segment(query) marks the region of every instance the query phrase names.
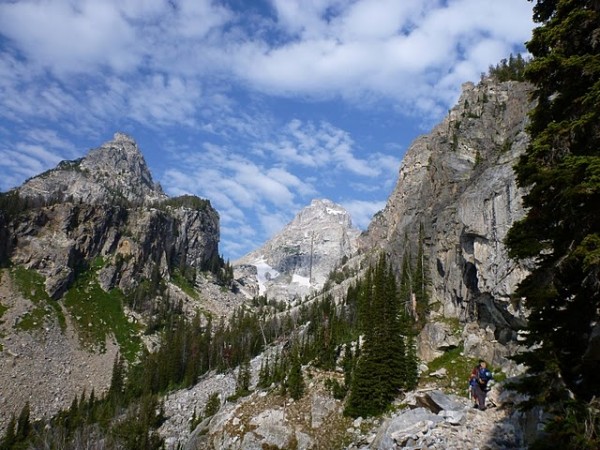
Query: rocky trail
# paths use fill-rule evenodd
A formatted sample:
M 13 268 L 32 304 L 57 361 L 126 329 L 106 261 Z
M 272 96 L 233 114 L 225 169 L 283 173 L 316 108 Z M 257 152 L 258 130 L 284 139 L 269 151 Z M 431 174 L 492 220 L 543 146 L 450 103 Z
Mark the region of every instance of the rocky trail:
M 363 438 L 347 448 L 353 450 L 377 449 L 382 450 L 404 449 L 419 450 L 429 449 L 436 450 L 489 450 L 524 449 L 523 436 L 516 423 L 521 416 L 514 412 L 509 395 L 497 391 L 492 393 L 495 402 L 488 401 L 488 408 L 484 411 L 474 408 L 472 403 L 465 397 L 445 394 L 437 389 L 428 392 L 418 391 L 409 393 L 403 403 L 409 409 L 402 409 L 379 421 L 375 421 L 373 429 L 363 435 Z

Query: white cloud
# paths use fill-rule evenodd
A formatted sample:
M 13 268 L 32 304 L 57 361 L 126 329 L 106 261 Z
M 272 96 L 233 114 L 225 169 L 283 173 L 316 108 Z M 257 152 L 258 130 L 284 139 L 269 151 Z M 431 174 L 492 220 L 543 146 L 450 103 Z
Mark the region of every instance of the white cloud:
M 362 136 L 341 128 L 336 117 L 308 119 L 292 110 L 297 105 L 314 107 L 328 101 L 344 100 L 341 114 L 378 110 L 390 111 L 390 121 L 401 123 L 403 116 L 421 117 L 425 128 L 438 119 L 456 99 L 462 82 L 478 80 L 480 73 L 516 49 L 530 37 L 532 4 L 523 0 L 488 2 L 471 0 L 270 0 L 270 10 L 245 2 L 216 2 L 212 0 L 22 0 L 0 3 L 0 134 L 0 177 L 4 188 L 49 167 L 54 161 L 81 156 L 84 150 L 68 144 L 74 141 L 93 142 L 117 127 L 155 136 L 155 142 L 169 141 L 170 151 L 158 176 L 169 193 L 195 193 L 211 200 L 220 213 L 228 248 L 238 248 L 232 240 L 240 235 L 249 240 L 280 229 L 311 197 L 337 193 L 339 198 L 359 198 L 368 191 L 389 192 L 397 175 L 400 151 L 367 147 Z M 357 223 L 364 224 L 381 202 L 347 200 Z M 279 110 L 269 108 L 281 98 L 288 103 Z M 359 191 L 338 193 L 352 185 Z
M 0 4 L 0 25 L 4 34 L 17 42 L 21 49 L 34 61 L 59 73 L 70 72 L 79 72 L 105 65 L 117 71 L 130 70 L 138 64 L 142 56 L 135 45 L 135 31 L 120 13 L 113 1 L 81 1 L 76 4 L 66 1 L 26 1 Z

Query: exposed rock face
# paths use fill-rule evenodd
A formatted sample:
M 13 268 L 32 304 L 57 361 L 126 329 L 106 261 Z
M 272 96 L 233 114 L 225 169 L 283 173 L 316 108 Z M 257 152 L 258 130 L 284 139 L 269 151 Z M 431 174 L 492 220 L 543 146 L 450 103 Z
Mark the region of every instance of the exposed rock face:
M 219 216 L 207 201 L 202 207 L 171 206 L 160 186 L 155 185 L 135 142 L 125 135 L 117 133 L 114 140 L 90 152 L 88 156 L 74 162 L 62 162 L 57 168 L 30 180 L 17 190 L 20 196 L 33 199 L 43 198 L 45 206 L 30 209 L 0 228 L 0 236 L 6 237 L 0 246 L 0 254 L 13 262 L 36 270 L 46 278 L 46 291 L 54 298 L 60 297 L 73 281 L 75 271 L 84 267 L 97 257 L 105 258 L 106 262 L 98 280 L 105 291 L 116 286 L 127 292 L 144 279 L 150 279 L 153 275 L 163 277 L 169 273 L 169 268 L 199 267 L 218 255 L 219 227 Z
M 520 313 L 510 302 L 510 297 L 519 281 L 526 275 L 526 268 L 509 259 L 503 241 L 511 225 L 525 214 L 521 200 L 523 192 L 517 188 L 512 167 L 529 142 L 525 130 L 530 103 L 528 96 L 530 88 L 527 84 L 516 82 L 497 83 L 486 78 L 479 84 L 466 83 L 459 101 L 444 120 L 428 134 L 417 139 L 407 151 L 400 169 L 398 182 L 385 207 L 373 220 L 360 244 L 364 250 L 378 246 L 389 253 L 399 268 L 407 248 L 415 257 L 419 243 L 419 228 L 423 226 L 423 245 L 431 287 L 431 308 L 446 317 L 458 317 L 465 321 L 477 320 L 484 325 L 492 323 L 497 341 L 504 343 L 516 337 L 513 329 L 524 323 Z
M 328 200 L 313 200 L 309 206 L 305 208 L 279 233 L 258 249 L 234 262 L 236 269 L 236 278 L 244 284 L 249 295 L 265 295 L 269 298 L 288 299 L 305 296 L 313 289 L 318 289 L 323 286 L 330 272 L 342 262 L 343 258 L 351 256 L 356 250 L 356 243 L 359 233 L 352 225 L 350 216 L 344 208 Z
M 107 142 L 97 149 L 92 149 L 86 157 L 72 161 L 63 161 L 55 168 L 29 180 L 19 188 L 20 194 L 27 197 L 40 197 L 46 199 L 59 198 L 70 199 L 87 203 L 104 203 L 125 200 L 129 202 L 147 204 L 160 200 L 165 200 L 166 196 L 159 185 L 154 183 L 150 172 L 140 151 L 132 138 L 122 133 L 116 133 L 112 141 Z
M 383 421 L 382 425 L 376 428 L 347 447 L 349 450 L 368 449 L 392 450 L 397 449 L 463 449 L 478 448 L 501 449 L 526 449 L 535 437 L 535 432 L 528 434 L 522 430 L 522 422 L 527 419 L 523 414 L 512 410 L 513 404 L 508 396 L 504 396 L 505 401 L 499 401 L 499 395 L 495 396 L 496 403 L 487 402 L 490 406 L 485 412 L 472 408 L 470 401 L 463 397 L 447 395 L 440 391 L 410 393 L 404 401 L 412 409 L 404 409 L 393 413 Z

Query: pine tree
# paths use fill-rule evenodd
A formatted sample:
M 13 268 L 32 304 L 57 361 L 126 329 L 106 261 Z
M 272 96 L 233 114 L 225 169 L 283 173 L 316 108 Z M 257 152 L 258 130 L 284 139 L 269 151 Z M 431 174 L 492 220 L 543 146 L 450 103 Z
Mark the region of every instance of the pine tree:
M 511 228 L 507 240 L 510 256 L 520 259 L 533 258 L 536 266 L 518 288 L 516 295 L 524 299 L 529 310 L 527 343 L 533 350 L 516 358 L 527 365 L 529 376 L 520 387 L 531 395 L 532 401 L 550 408 L 555 404 L 557 413 L 562 417 L 569 416 L 561 410 L 571 395 L 580 406 L 600 395 L 600 362 L 589 350 L 592 336 L 598 332 L 600 319 L 600 177 L 600 46 L 597 39 L 600 34 L 600 3 L 596 0 L 537 0 L 534 10 L 534 20 L 539 23 L 526 47 L 534 57 L 525 70 L 526 79 L 534 85 L 533 97 L 537 103 L 530 116 L 529 132 L 532 142 L 515 167 L 518 185 L 529 190 L 523 201 L 528 211 L 526 217 Z M 557 436 L 569 436 L 569 432 L 555 433 L 557 448 L 564 445 Z M 572 411 L 586 410 L 576 406 Z
M 0 442 L 0 450 L 10 450 L 16 442 L 16 419 L 13 413 L 10 420 L 8 424 L 3 438 Z
M 250 392 L 251 374 L 250 369 L 250 365 L 249 361 L 245 361 L 238 367 L 238 374 L 236 382 L 236 395 L 241 396 L 245 396 Z
M 429 300 L 428 289 L 429 281 L 428 266 L 425 254 L 425 238 L 423 225 L 421 222 L 419 230 L 418 247 L 416 265 L 414 273 L 412 290 L 413 290 L 415 297 L 417 318 L 420 325 L 422 326 L 426 323 L 429 312 Z
M 122 396 L 124 387 L 124 379 L 125 375 L 124 370 L 124 361 L 122 356 L 118 354 L 115 357 L 113 364 L 112 374 L 111 381 L 108 394 L 111 399 L 117 404 L 121 404 L 123 400 Z
M 516 258 L 536 258 L 536 267 L 518 289 L 517 295 L 526 298 L 526 306 L 530 308 L 528 344 L 540 346 L 537 350 L 524 356 L 531 372 L 537 376 L 538 391 L 534 394 L 543 402 L 564 396 L 563 385 L 578 397 L 587 400 L 600 393 L 599 361 L 584 359 L 589 339 L 600 318 L 600 155 L 600 49 L 594 37 L 600 33 L 600 6 L 597 1 L 538 1 L 534 9 L 534 19 L 543 25 L 534 30 L 533 37 L 526 46 L 535 57 L 526 69 L 526 78 L 535 85 L 534 97 L 537 101 L 528 130 L 531 136 L 531 144 L 516 166 L 517 179 L 520 186 L 529 188 L 523 204 L 528 208 L 527 216 L 511 228 L 507 239 L 510 255 Z
M 404 387 L 408 390 L 412 390 L 417 386 L 418 382 L 418 372 L 419 360 L 417 354 L 415 338 L 412 334 L 407 337 L 406 351 Z
M 287 391 L 291 397 L 295 400 L 299 399 L 303 396 L 304 392 L 304 381 L 302 373 L 302 368 L 300 358 L 296 350 L 294 352 L 291 359 L 291 363 L 289 373 L 287 379 Z
M 217 413 L 221 406 L 221 401 L 218 392 L 212 392 L 208 398 L 204 411 L 204 417 L 210 417 Z
M 369 299 L 370 309 L 362 308 L 362 314 L 369 314 L 361 321 L 369 325 L 365 330 L 363 347 L 352 378 L 350 393 L 346 406 L 345 413 L 352 416 L 367 416 L 379 414 L 385 410 L 405 383 L 405 349 L 397 286 L 392 270 L 383 254 L 374 269 L 368 270 L 370 274 L 365 279 L 373 285 L 363 287 L 362 299 Z
M 19 415 L 17 420 L 15 441 L 19 442 L 23 442 L 28 438 L 30 431 L 31 427 L 30 420 L 30 407 L 29 402 L 26 402 Z
M 271 379 L 271 370 L 269 366 L 269 357 L 267 356 L 261 363 L 261 367 L 259 371 L 258 380 L 258 386 L 261 388 L 266 388 L 270 386 L 272 382 Z

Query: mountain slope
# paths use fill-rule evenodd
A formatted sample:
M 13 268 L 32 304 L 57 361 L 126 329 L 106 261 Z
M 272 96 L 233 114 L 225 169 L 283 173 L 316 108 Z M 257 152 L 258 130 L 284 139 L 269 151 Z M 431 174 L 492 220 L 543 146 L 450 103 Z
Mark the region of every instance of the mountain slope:
M 72 161 L 63 161 L 57 167 L 26 181 L 18 190 L 21 196 L 47 200 L 59 198 L 91 204 L 125 201 L 146 204 L 168 198 L 159 185 L 153 182 L 151 174 L 137 145 L 132 138 L 122 133 L 115 133 L 113 139 L 92 150 L 83 158 Z
M 0 195 L 0 382 L 0 403 L 6 403 L 0 414 L 0 430 L 11 413 L 16 413 L 29 400 L 33 418 L 67 407 L 74 396 L 94 389 L 99 396 L 108 387 L 114 358 L 118 352 L 132 361 L 141 348 L 143 339 L 155 343 L 157 338 L 143 337 L 145 324 L 157 319 L 158 313 L 177 305 L 193 314 L 201 308 L 224 316 L 237 303 L 233 295 L 210 286 L 208 269 L 218 267 L 219 217 L 208 201 L 191 196 L 168 198 L 154 182 L 137 145 L 130 137 L 117 133 L 113 139 L 77 161 L 62 162 L 56 168 L 29 180 L 20 187 Z M 210 292 L 209 298 L 201 298 L 199 290 Z
M 263 246 L 234 262 L 238 274 L 237 278 L 243 277 L 246 287 L 246 291 L 250 296 L 265 295 L 269 298 L 289 300 L 293 298 L 300 298 L 312 291 L 322 288 L 331 271 L 341 264 L 342 260 L 351 256 L 356 250 L 356 241 L 360 232 L 352 226 L 350 215 L 343 207 L 325 199 L 314 199 L 311 204 L 299 212 L 295 217 L 283 230 L 266 242 Z

